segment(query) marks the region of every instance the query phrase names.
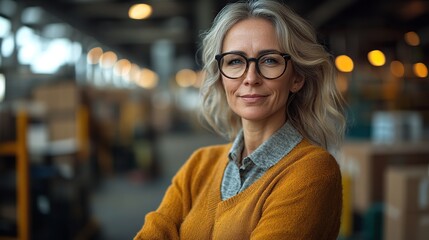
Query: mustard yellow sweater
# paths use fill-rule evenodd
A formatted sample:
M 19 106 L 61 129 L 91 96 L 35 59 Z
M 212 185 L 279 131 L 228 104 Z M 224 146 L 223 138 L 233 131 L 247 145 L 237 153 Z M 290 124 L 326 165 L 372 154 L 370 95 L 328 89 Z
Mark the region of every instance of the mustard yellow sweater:
M 194 153 L 173 179 L 158 209 L 146 215 L 144 225 L 133 240 L 168 239 L 189 239 L 201 240 L 205 239 L 228 240 L 250 239 L 273 240 L 283 239 L 294 240 L 302 239 L 311 240 L 336 239 L 339 230 L 342 200 L 341 174 L 338 165 L 333 157 L 321 148 L 311 144 L 307 140 L 303 140 L 287 155 L 268 171 L 258 180 L 242 192 L 235 196 L 224 201 L 221 200 L 220 189 L 222 178 L 228 159 L 228 152 L 231 148 L 231 144 L 207 147 L 200 149 Z

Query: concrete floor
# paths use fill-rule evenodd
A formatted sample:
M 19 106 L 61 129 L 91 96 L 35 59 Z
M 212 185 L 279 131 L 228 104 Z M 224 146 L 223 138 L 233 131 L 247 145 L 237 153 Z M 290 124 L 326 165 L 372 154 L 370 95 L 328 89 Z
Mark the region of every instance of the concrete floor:
M 132 239 L 141 227 L 144 222 L 144 217 L 148 212 L 156 209 L 161 201 L 165 191 L 169 185 L 172 177 L 179 167 L 184 163 L 191 153 L 199 147 L 226 142 L 221 138 L 208 134 L 186 134 L 173 134 L 167 135 L 158 139 L 159 157 L 161 172 L 161 176 L 153 181 L 148 181 L 139 175 L 138 170 L 119 174 L 107 179 L 102 180 L 98 188 L 92 194 L 91 201 L 93 216 L 98 223 L 100 228 L 100 240 L 117 240 Z
M 154 182 L 142 183 L 144 182 L 137 182 L 123 175 L 106 180 L 102 183 L 99 189 L 92 195 L 92 206 L 93 214 L 100 227 L 100 240 L 115 240 L 132 239 L 141 227 L 144 221 L 144 217 L 148 212 L 156 209 L 159 204 L 166 189 L 169 184 L 170 180 L 163 180 L 159 179 Z

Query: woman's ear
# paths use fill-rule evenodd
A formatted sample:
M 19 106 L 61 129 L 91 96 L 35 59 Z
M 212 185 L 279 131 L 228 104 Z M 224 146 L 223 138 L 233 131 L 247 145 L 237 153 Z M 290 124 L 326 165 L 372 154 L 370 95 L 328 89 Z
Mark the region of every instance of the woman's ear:
M 305 82 L 305 79 L 304 78 L 300 76 L 296 76 L 293 81 L 292 86 L 290 89 L 291 92 L 294 93 L 298 92 L 303 86 Z

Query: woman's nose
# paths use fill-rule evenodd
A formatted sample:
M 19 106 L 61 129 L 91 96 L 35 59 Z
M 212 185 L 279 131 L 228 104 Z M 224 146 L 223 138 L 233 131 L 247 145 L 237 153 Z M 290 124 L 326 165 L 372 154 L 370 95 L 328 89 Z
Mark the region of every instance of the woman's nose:
M 246 73 L 245 74 L 244 84 L 247 85 L 249 85 L 260 84 L 262 80 L 261 77 L 260 77 L 256 67 L 256 63 L 254 62 L 250 62 Z

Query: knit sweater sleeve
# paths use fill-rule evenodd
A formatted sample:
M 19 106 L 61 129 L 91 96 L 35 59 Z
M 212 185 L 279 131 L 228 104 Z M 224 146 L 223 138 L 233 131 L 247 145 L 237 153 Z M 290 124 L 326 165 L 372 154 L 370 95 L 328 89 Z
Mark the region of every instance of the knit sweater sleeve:
M 251 236 L 251 240 L 262 239 L 292 239 L 296 240 L 303 239 L 307 240 L 316 239 L 320 240 L 327 239 L 336 239 L 339 231 L 340 219 L 342 203 L 342 195 L 341 174 L 338 165 L 333 157 L 326 153 L 319 152 L 307 156 L 301 160 L 294 163 L 284 175 L 280 174 L 277 177 L 281 178 L 266 200 L 261 218 Z
M 195 161 L 197 153 L 194 153 L 181 169 L 177 173 L 173 178 L 171 184 L 167 189 L 160 205 L 156 211 L 151 212 L 146 215 L 144 224 L 133 240 L 150 240 L 179 239 L 180 233 L 180 227 L 191 207 L 191 188 L 190 186 L 192 174 L 195 169 Z

